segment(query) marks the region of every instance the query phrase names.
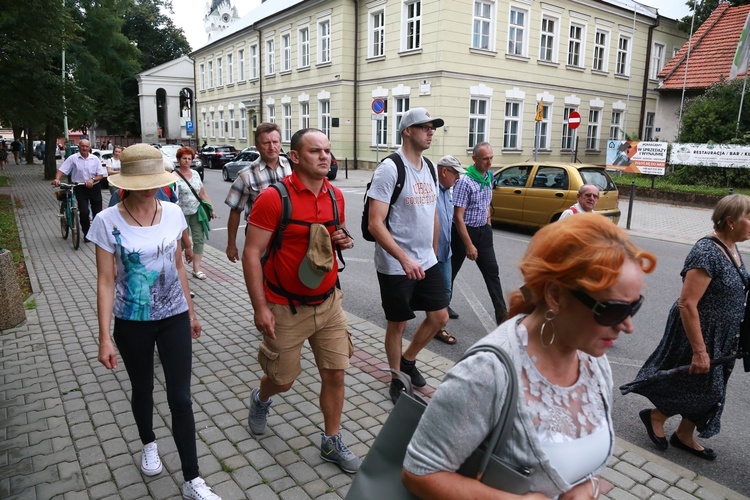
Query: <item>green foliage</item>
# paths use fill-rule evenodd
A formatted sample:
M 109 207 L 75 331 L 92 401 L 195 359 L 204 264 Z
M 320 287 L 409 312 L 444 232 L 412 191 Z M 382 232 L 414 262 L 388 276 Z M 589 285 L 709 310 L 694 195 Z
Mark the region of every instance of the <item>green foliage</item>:
M 720 81 L 712 84 L 705 93 L 686 102 L 683 113 L 681 130 L 677 142 L 714 143 L 728 143 L 737 136 L 737 119 L 743 88 L 744 79 L 736 79 L 731 82 L 722 77 Z M 750 132 L 750 97 L 745 96 L 739 129 L 740 136 Z
M 702 167 L 683 167 L 676 168 L 674 173 L 669 172 L 663 176 L 655 176 L 636 174 L 623 174 L 611 176 L 618 186 L 630 185 L 634 180 L 637 187 L 644 187 L 651 188 L 653 179 L 655 189 L 691 193 L 718 195 L 726 195 L 730 187 L 737 193 L 750 195 L 750 184 L 739 185 L 736 180 L 731 180 L 727 185 L 727 177 L 719 171 L 731 171 L 735 173 L 744 172 L 744 169 L 729 169 Z M 693 177 L 702 173 L 707 173 L 706 177 L 697 178 Z M 691 177 L 688 172 L 695 174 Z
M 685 3 L 695 15 L 695 19 L 693 28 L 693 32 L 697 31 L 703 22 L 707 19 L 720 3 L 720 0 L 687 0 Z M 693 15 L 682 17 L 677 28 L 689 34 Z M 750 4 L 750 0 L 727 0 L 733 6 L 737 6 Z

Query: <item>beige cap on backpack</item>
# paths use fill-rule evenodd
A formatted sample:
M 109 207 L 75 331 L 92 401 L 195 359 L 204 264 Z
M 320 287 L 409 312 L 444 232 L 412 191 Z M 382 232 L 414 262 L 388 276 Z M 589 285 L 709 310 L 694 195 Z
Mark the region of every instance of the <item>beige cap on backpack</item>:
M 299 267 L 298 275 L 300 280 L 307 288 L 314 289 L 318 288 L 324 278 L 333 268 L 333 249 L 331 241 L 331 237 L 327 227 L 322 224 L 314 223 L 310 227 L 308 250 Z

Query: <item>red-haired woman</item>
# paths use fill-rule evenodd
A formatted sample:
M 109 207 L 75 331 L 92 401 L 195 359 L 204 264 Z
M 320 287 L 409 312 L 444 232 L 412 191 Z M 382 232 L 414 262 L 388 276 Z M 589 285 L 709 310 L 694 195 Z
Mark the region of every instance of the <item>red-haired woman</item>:
M 502 451 L 502 459 L 527 469 L 530 489 L 526 498 L 596 498 L 599 493 L 598 473 L 605 468 L 615 446 L 612 417 L 612 374 L 605 354 L 621 334 L 634 331 L 632 319 L 642 304 L 643 275 L 655 269 L 655 256 L 634 246 L 624 231 L 599 214 L 581 214 L 542 228 L 533 238 L 519 265 L 526 283 L 511 295 L 509 319 L 475 345 L 495 345 L 507 351 L 515 366 L 520 388 L 513 434 Z M 427 408 L 408 447 L 403 472 L 404 485 L 419 497 L 432 499 L 493 498 L 499 493 L 478 480 L 455 473 L 466 459 L 487 439 L 506 400 L 507 371 L 494 353 L 480 352 L 456 364 L 447 374 Z

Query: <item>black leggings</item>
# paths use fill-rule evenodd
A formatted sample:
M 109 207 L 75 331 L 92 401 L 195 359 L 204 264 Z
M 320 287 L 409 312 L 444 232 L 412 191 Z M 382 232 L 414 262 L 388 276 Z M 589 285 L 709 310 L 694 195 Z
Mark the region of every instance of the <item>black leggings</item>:
M 167 399 L 171 414 L 173 435 L 181 462 L 184 480 L 189 481 L 199 476 L 195 431 L 195 423 L 190 392 L 192 353 L 192 343 L 189 314 L 185 312 L 165 319 L 152 321 L 133 321 L 115 318 L 114 329 L 114 339 L 124 363 L 131 382 L 132 392 L 131 406 L 141 440 L 144 445 L 156 440 L 153 428 L 154 344 L 157 347 L 163 368 L 167 390 Z

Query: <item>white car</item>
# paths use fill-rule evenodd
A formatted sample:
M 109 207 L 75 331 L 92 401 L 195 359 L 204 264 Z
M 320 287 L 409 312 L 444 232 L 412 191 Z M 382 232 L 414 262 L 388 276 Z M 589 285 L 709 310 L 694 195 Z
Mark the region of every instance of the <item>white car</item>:
M 184 146 L 176 145 L 169 144 L 167 145 L 162 145 L 160 149 L 162 153 L 168 160 L 172 162 L 174 168 L 179 168 L 179 163 L 176 157 L 177 151 Z M 204 178 L 204 171 L 202 163 L 200 158 L 194 153 L 193 160 L 191 164 L 191 168 L 197 171 L 201 180 L 205 179 Z

